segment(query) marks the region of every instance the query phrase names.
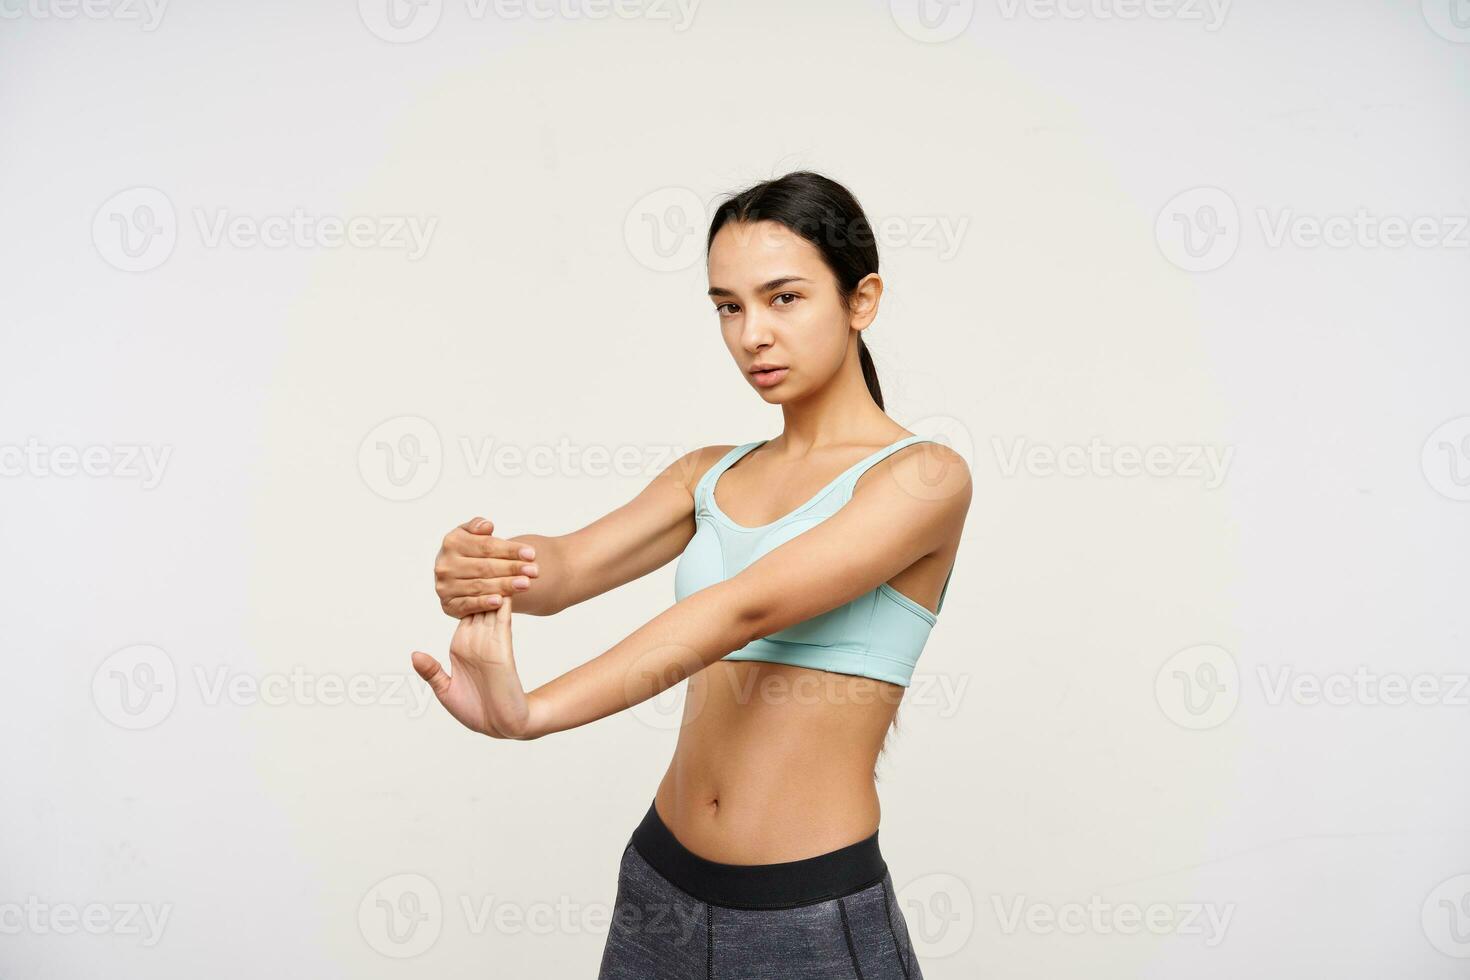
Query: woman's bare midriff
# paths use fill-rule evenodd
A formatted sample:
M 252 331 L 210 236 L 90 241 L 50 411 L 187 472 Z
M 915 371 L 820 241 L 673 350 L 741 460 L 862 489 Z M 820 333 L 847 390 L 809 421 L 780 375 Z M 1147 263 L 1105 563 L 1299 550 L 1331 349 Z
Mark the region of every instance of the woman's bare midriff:
M 654 805 L 661 819 L 686 848 L 711 861 L 732 864 L 763 864 L 799 860 L 831 851 L 870 837 L 879 827 L 880 808 L 874 780 L 875 763 L 905 689 L 878 680 L 786 665 L 751 661 L 719 661 L 689 678 L 682 728 L 671 764 L 656 792 Z

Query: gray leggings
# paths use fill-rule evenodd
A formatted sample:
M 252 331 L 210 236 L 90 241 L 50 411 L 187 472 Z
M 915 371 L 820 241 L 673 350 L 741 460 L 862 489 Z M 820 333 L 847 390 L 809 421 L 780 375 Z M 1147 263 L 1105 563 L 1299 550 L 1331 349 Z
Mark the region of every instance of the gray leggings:
M 705 861 L 680 846 L 651 809 L 622 855 L 613 914 L 597 980 L 923 980 L 887 868 L 877 859 L 876 836 L 862 844 L 803 861 L 761 866 L 726 865 Z M 872 876 L 875 869 L 881 877 L 853 888 L 852 875 Z M 655 868 L 655 862 L 694 894 Z

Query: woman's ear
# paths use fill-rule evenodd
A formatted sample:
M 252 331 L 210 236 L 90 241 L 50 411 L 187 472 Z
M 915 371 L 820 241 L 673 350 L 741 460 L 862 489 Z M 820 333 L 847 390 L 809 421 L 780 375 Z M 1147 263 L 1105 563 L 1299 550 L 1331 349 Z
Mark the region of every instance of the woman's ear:
M 854 329 L 861 330 L 867 327 L 876 318 L 883 289 L 883 281 L 877 273 L 870 273 L 859 282 L 853 293 L 850 305 L 850 326 Z

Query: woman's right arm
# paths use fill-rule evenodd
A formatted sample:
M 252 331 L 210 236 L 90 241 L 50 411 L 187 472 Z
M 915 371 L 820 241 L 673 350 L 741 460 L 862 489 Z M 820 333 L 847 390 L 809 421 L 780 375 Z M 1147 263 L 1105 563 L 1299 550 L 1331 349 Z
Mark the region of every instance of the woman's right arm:
M 435 588 L 445 613 L 457 619 L 498 608 L 500 595 L 512 594 L 516 612 L 547 616 L 652 572 L 680 554 L 694 533 L 693 489 L 707 469 L 733 447 L 713 446 L 686 453 L 659 473 L 636 497 L 583 528 L 557 537 L 529 534 L 507 539 L 493 536 L 493 523 L 477 517 L 446 534 L 435 564 Z

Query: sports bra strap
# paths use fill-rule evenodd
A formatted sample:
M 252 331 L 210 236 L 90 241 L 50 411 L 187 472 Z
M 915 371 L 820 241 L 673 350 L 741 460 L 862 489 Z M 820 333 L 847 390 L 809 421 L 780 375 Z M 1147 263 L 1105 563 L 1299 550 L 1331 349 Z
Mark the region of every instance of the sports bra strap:
M 735 446 L 705 472 L 696 486 L 695 495 L 696 506 L 709 507 L 709 500 L 710 488 L 723 472 L 742 456 L 761 443 L 758 441 L 753 441 L 745 444 Z
M 869 469 L 893 453 L 912 444 L 925 441 L 938 442 L 933 438 L 921 435 L 913 435 L 899 440 L 874 452 L 848 470 L 841 479 L 848 499 L 855 488 L 856 481 Z

